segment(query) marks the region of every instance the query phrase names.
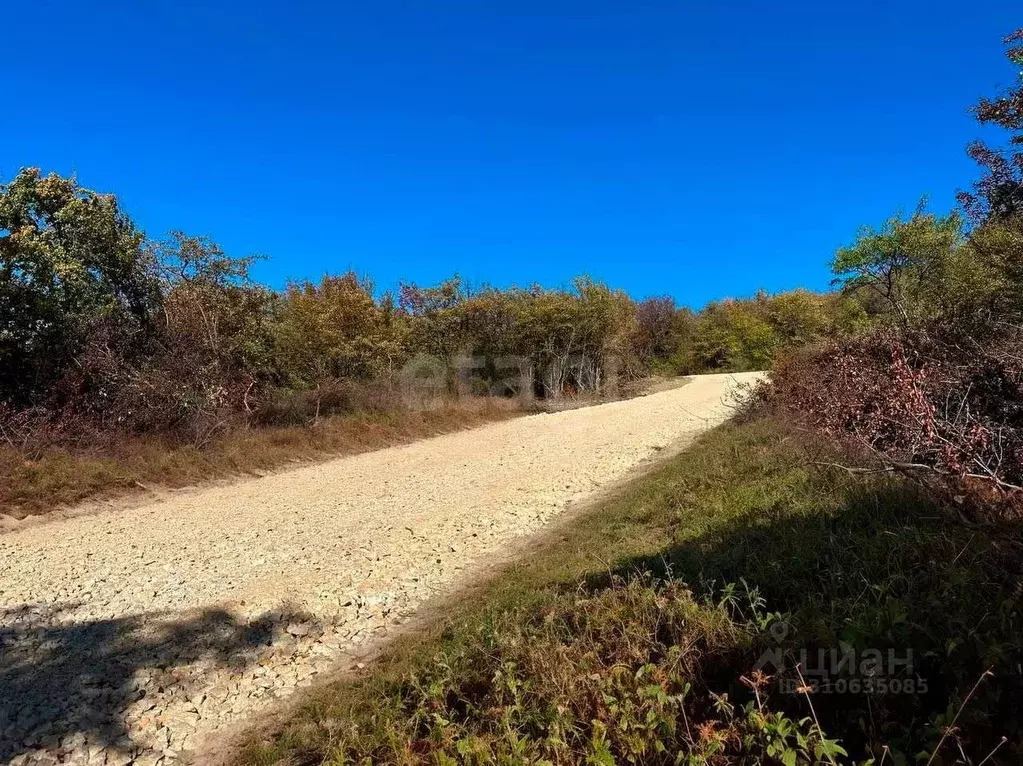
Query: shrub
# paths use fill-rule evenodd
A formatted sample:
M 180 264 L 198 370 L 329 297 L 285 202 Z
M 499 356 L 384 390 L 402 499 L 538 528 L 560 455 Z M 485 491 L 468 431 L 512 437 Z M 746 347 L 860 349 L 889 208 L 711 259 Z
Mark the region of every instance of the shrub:
M 755 698 L 744 705 L 731 703 L 727 693 L 714 693 L 707 688 L 708 675 L 716 679 L 729 675 L 724 667 L 751 664 L 758 625 L 732 619 L 725 609 L 699 605 L 682 582 L 645 579 L 615 580 L 597 593 L 584 591 L 539 608 L 521 608 L 492 617 L 458 643 L 450 644 L 426 667 L 419 667 L 358 703 L 356 708 L 332 723 L 330 760 L 337 763 L 597 763 L 699 764 L 732 763 L 749 757 L 754 762 L 817 763 L 845 753 L 836 741 L 827 739 L 809 717 L 793 719 L 769 707 L 766 677 L 756 673 L 744 681 Z M 300 736 L 291 746 L 302 752 Z
M 898 332 L 883 330 L 861 337 L 829 342 L 817 348 L 791 354 L 776 365 L 770 386 L 772 396 L 824 434 L 854 441 L 881 461 L 883 468 L 899 470 L 942 485 L 961 504 L 967 499 L 991 506 L 985 512 L 1010 512 L 1023 479 L 1023 363 L 1014 352 L 1019 332 L 1013 331 L 987 339 L 983 346 L 975 338 L 961 338 L 945 327 L 936 331 L 918 330 Z

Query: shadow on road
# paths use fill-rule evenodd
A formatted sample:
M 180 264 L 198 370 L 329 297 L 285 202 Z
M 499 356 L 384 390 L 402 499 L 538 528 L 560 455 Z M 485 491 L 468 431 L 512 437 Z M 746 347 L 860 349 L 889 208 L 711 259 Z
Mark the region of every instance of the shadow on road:
M 59 750 L 92 751 L 106 749 L 129 756 L 148 743 L 130 739 L 125 712 L 149 709 L 152 719 L 141 733 L 150 738 L 157 734 L 161 722 L 158 716 L 171 699 L 180 700 L 199 688 L 210 670 L 229 667 L 241 674 L 252 666 L 289 622 L 312 622 L 306 614 L 286 609 L 269 612 L 250 622 L 219 609 L 209 609 L 176 621 L 164 620 L 161 615 L 143 615 L 114 619 L 77 622 L 70 618 L 80 604 L 65 603 L 54 605 L 26 605 L 0 610 L 0 762 L 41 747 L 57 756 Z

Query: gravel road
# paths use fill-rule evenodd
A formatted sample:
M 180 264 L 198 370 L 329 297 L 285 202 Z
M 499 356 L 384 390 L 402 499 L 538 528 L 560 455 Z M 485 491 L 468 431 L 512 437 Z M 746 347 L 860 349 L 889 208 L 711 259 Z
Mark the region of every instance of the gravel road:
M 511 539 L 535 531 L 573 502 L 620 478 L 659 452 L 727 418 L 726 392 L 756 374 L 700 376 L 684 387 L 599 406 L 521 418 L 418 442 L 171 497 L 137 508 L 68 518 L 0 535 L 0 718 L 0 762 L 169 763 L 188 753 L 211 731 L 257 712 L 321 675 L 407 618 L 414 608 Z

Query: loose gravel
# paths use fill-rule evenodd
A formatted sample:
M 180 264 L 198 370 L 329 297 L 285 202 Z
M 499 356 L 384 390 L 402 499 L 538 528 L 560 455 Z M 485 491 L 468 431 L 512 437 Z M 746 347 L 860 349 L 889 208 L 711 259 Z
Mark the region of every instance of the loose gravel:
M 207 734 L 251 715 L 342 664 L 345 658 L 400 624 L 419 605 L 511 539 L 535 531 L 566 507 L 627 474 L 632 468 L 729 416 L 728 392 L 757 374 L 699 376 L 686 386 L 626 401 L 523 418 L 165 499 L 139 508 L 73 517 L 0 535 L 0 714 L 0 761 L 13 763 L 168 764 L 188 756 Z

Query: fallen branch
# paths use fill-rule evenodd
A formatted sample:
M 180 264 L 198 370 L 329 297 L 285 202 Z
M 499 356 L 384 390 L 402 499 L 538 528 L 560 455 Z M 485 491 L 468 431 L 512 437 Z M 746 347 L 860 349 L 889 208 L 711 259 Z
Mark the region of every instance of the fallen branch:
M 864 475 L 895 472 L 908 473 L 916 471 L 928 472 L 946 478 L 971 478 L 992 483 L 1004 490 L 1012 492 L 1023 491 L 1023 487 L 1004 481 L 992 475 L 971 473 L 961 474 L 952 474 L 927 464 L 895 461 L 880 457 L 881 461 L 887 464 L 882 467 L 876 468 L 853 467 L 829 462 L 820 462 L 816 461 L 810 464 L 818 466 L 836 468 L 855 475 Z

